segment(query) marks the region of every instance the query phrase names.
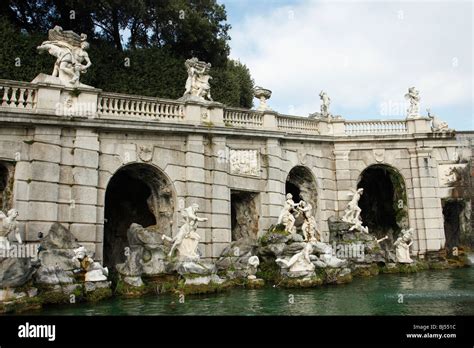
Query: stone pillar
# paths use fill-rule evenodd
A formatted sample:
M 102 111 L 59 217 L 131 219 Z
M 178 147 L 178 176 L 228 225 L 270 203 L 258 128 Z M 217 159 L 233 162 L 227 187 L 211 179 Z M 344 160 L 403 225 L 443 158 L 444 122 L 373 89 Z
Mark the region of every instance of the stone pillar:
M 79 242 L 90 250 L 95 252 L 95 259 L 102 260 L 103 245 L 102 245 L 104 217 L 104 207 L 98 205 L 99 163 L 99 144 L 98 133 L 91 129 L 77 129 L 75 139 L 72 150 L 73 152 L 73 165 L 72 172 L 73 184 L 70 191 L 71 206 L 70 211 L 71 221 L 70 230 L 75 235 Z
M 355 189 L 351 180 L 350 170 L 349 163 L 349 158 L 350 150 L 334 150 L 335 162 L 335 171 L 336 181 L 337 197 L 336 207 L 335 207 L 338 212 L 338 216 L 341 218 L 347 205 L 351 198 L 348 194 L 349 194 L 351 189 Z
M 415 217 L 415 221 L 410 221 L 411 227 L 415 227 L 417 235 L 417 241 L 414 242 L 414 250 L 418 250 L 419 254 L 423 254 L 427 251 L 439 250 L 444 247 L 445 242 L 443 216 L 442 212 L 441 201 L 438 195 L 438 184 L 436 162 L 431 158 L 432 148 L 416 148 L 410 150 L 410 158 L 412 174 L 412 182 L 414 201 Z
M 230 191 L 228 187 L 228 175 L 229 161 L 228 152 L 226 146 L 226 137 L 212 137 L 212 143 L 210 147 L 212 149 L 211 158 L 214 160 L 210 177 L 211 191 L 212 220 L 210 225 L 211 229 L 212 257 L 215 258 L 219 257 L 225 247 L 232 241 L 231 228 L 231 223 L 230 219 L 231 215 Z
M 211 210 L 211 206 L 209 198 L 211 195 L 211 185 L 206 184 L 205 148 L 203 135 L 199 134 L 191 134 L 187 136 L 186 144 L 185 165 L 185 176 L 186 194 L 184 202 L 178 202 L 179 210 L 187 207 L 194 203 L 199 204 L 199 209 L 198 216 L 208 218 L 208 222 L 200 222 L 197 231 L 201 236 L 201 240 L 199 246 L 203 258 L 208 258 L 212 257 L 211 235 L 211 231 L 210 227 L 212 222 Z M 183 224 L 180 218 L 178 224 L 178 228 Z M 176 228 L 175 234 L 178 230 Z
M 332 119 L 330 123 L 331 123 L 332 127 L 333 135 L 336 136 L 344 136 L 345 134 L 345 120 L 343 119 Z
M 264 112 L 263 117 L 263 128 L 265 128 L 267 130 L 278 130 L 277 118 L 277 114 L 276 113 L 269 110 L 268 110 Z
M 61 154 L 61 127 L 46 127 L 40 126 L 35 128 L 33 139 L 29 149 L 30 164 L 28 170 L 22 174 L 28 173 L 28 178 L 24 177 L 18 172 L 17 180 L 26 180 L 28 187 L 28 202 L 21 202 L 18 209 L 23 219 L 27 220 L 25 232 L 27 241 L 38 241 L 38 232 L 47 233 L 51 225 L 58 220 L 58 211 L 60 172 Z
M 275 139 L 267 139 L 265 148 L 267 161 L 267 179 L 265 192 L 261 192 L 262 198 L 262 209 L 261 228 L 259 233 L 265 233 L 271 225 L 277 224 L 278 218 L 283 206 L 285 198 L 285 187 L 286 177 L 281 170 L 282 166 L 282 151 L 279 140 Z

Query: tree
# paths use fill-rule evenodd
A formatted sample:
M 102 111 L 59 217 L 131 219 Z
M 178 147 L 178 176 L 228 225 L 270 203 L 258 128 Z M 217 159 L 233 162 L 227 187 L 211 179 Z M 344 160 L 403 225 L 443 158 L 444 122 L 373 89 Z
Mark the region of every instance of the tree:
M 64 29 L 87 34 L 91 46 L 89 52 L 93 65 L 80 80 L 85 83 L 107 91 L 171 98 L 182 96 L 186 79 L 185 59 L 196 57 L 212 64 L 212 92 L 214 99 L 230 106 L 252 107 L 253 82 L 246 66 L 229 59 L 229 26 L 224 6 L 217 4 L 215 0 L 97 0 L 93 2 L 86 0 L 7 0 L 6 6 L 0 7 L 0 34 L 2 38 L 0 57 L 1 78 L 31 81 L 39 72 L 50 73 L 55 59 L 45 54 L 39 56 L 35 48 L 47 38 L 47 31 L 58 24 Z M 21 63 L 19 67 L 16 58 L 20 59 Z

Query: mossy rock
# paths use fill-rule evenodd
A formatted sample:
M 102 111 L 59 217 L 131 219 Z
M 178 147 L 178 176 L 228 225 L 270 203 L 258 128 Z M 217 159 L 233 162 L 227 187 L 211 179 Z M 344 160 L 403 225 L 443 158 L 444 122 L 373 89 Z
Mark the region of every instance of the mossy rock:
M 324 283 L 322 279 L 316 275 L 312 277 L 308 278 L 286 278 L 282 279 L 279 285 L 285 288 L 307 288 L 320 286 Z
M 225 284 L 227 283 L 219 284 L 212 282 L 208 283 L 210 284 L 180 284 L 178 288 L 175 291 L 175 293 L 180 294 L 190 295 L 203 294 L 216 293 L 224 291 L 231 287 L 231 283 Z
M 245 287 L 249 289 L 256 289 L 263 288 L 265 285 L 265 281 L 262 279 L 258 279 L 258 278 L 253 280 L 247 279 L 246 279 L 245 283 Z
M 94 302 L 94 303 L 102 300 L 108 298 L 112 297 L 113 294 L 112 289 L 108 288 L 100 288 L 93 291 L 87 292 L 85 296 L 86 301 L 90 302 Z
M 147 294 L 151 292 L 151 288 L 145 285 L 145 284 L 139 287 L 131 286 L 133 285 L 128 284 L 122 280 L 118 280 L 114 293 L 119 296 L 127 298 L 131 298 L 140 297 Z
M 443 270 L 448 269 L 450 268 L 450 264 L 446 261 L 435 261 L 429 263 L 429 268 L 433 270 Z
M 273 259 L 269 261 L 265 261 L 261 263 L 260 264 L 258 270 L 256 274 L 257 278 L 263 279 L 265 282 L 276 283 L 280 281 L 281 277 L 280 270 L 280 268 Z
M 275 225 L 271 225 L 266 234 L 262 236 L 259 240 L 260 245 L 265 245 L 273 242 L 277 240 L 281 239 L 281 237 L 286 237 L 290 236 L 290 233 L 285 230 L 285 226 L 282 224 L 279 224 Z
M 363 267 L 357 267 L 352 270 L 352 276 L 355 277 L 370 277 L 375 276 L 379 274 L 379 267 L 375 264 L 370 264 L 370 265 Z
M 19 299 L 11 301 L 5 302 L 0 302 L 0 314 L 13 313 L 19 313 L 32 311 L 41 309 L 43 304 L 42 300 L 36 296 L 34 297 L 26 297 Z

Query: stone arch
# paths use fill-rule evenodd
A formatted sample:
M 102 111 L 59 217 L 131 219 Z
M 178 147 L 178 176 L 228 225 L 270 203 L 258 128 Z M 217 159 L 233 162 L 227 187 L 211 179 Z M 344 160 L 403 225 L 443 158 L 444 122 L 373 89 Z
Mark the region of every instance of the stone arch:
M 364 192 L 359 202 L 359 206 L 362 211 L 361 215 L 363 223 L 369 227 L 369 231 L 378 237 L 382 237 L 388 235 L 390 239 L 396 238 L 401 230 L 409 227 L 407 190 L 404 177 L 395 167 L 385 164 L 374 164 L 365 168 L 359 176 L 357 188 L 364 188 Z
M 289 172 L 286 179 L 285 186 L 285 194 L 290 193 L 293 195 L 293 199 L 297 204 L 301 199 L 311 204 L 313 208 L 313 215 L 316 215 L 318 208 L 318 194 L 316 182 L 315 178 L 311 170 L 305 166 L 297 165 L 292 168 Z M 301 225 L 303 221 L 301 215 L 296 221 L 295 227 Z
M 128 246 L 127 231 L 131 223 L 137 223 L 145 227 L 154 226 L 166 235 L 171 236 L 174 220 L 176 194 L 170 179 L 163 171 L 151 164 L 139 163 L 129 163 L 118 169 L 110 179 L 106 188 L 104 212 L 104 264 L 111 267 L 125 260 L 124 249 Z

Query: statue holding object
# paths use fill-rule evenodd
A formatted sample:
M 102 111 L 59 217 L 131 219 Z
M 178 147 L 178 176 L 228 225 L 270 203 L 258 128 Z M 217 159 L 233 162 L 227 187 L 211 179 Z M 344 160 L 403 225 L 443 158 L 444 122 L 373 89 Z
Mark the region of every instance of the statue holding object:
M 212 64 L 201 61 L 200 62 L 197 58 L 193 58 L 186 60 L 185 65 L 187 69 L 188 75 L 185 87 L 185 91 L 182 99 L 193 98 L 204 101 L 206 97 L 209 101 L 213 101 L 212 100 L 210 92 L 210 87 L 211 87 L 209 82 L 212 78 L 209 74 L 209 72 Z

